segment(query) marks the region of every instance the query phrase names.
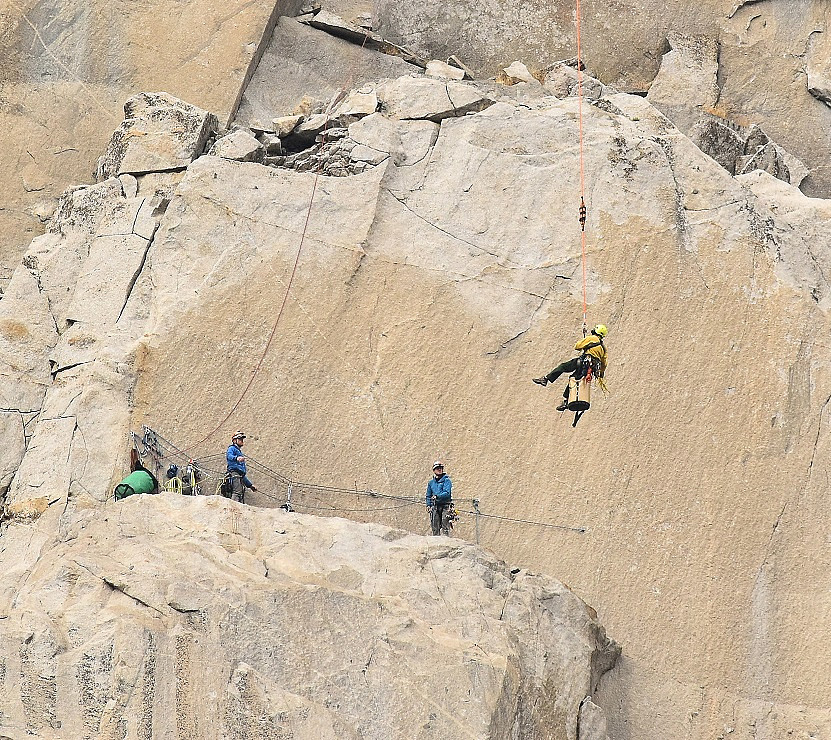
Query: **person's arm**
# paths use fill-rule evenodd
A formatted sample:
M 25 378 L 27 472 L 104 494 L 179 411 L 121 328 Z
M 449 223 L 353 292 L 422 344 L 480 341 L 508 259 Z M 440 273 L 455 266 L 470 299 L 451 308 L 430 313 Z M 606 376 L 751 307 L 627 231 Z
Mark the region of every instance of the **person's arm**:
M 452 482 L 449 477 L 446 476 L 445 479 L 446 483 L 445 490 L 449 498 L 452 498 Z
M 247 477 L 248 476 L 243 476 L 243 482 L 244 486 L 252 490 L 252 491 L 256 491 L 257 489 Z
M 232 463 L 236 463 L 236 455 L 235 450 L 236 448 L 232 445 L 227 449 L 226 456 L 226 461 L 229 467 L 232 467 Z

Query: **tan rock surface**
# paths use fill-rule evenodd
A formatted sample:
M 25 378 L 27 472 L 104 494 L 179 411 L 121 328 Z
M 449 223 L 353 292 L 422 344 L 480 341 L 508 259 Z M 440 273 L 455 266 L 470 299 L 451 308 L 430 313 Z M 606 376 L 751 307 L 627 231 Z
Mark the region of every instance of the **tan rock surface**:
M 0 121 L 4 145 L 0 150 L 0 189 L 4 197 L 0 213 L 0 287 L 4 286 L 33 236 L 44 231 L 43 211 L 69 186 L 90 181 L 97 160 L 121 117 L 124 101 L 141 90 L 163 90 L 217 114 L 224 124 L 234 112 L 243 85 L 270 23 L 276 21 L 274 2 L 195 0 L 184 4 L 161 0 L 122 4 L 99 0 L 42 1 L 11 0 L 0 7 Z M 275 11 L 292 16 L 299 7 L 299 0 L 279 0 Z
M 378 86 L 377 94 L 382 102 L 385 112 L 392 117 L 401 119 L 428 120 L 438 122 L 447 117 L 455 117 L 484 110 L 493 102 L 487 94 L 470 85 L 454 80 L 447 81 L 418 76 L 409 76 L 383 82 Z
M 248 429 L 247 453 L 298 479 L 420 496 L 433 458 L 444 457 L 460 499 L 480 498 L 484 512 L 588 529 L 583 533 L 484 519 L 478 530 L 483 543 L 513 561 L 558 574 L 593 605 L 627 653 L 594 694 L 614 738 L 782 737 L 831 733 L 826 640 L 829 623 L 826 474 L 828 469 L 827 404 L 831 389 L 824 348 L 831 346 L 825 261 L 828 228 L 804 233 L 802 219 L 828 219 L 824 209 L 784 183 L 733 178 L 640 97 L 612 94 L 584 106 L 589 197 L 588 319 L 609 324 L 611 398 L 598 399 L 576 430 L 552 411 L 560 391 L 535 387 L 529 380 L 566 357 L 579 333 L 582 303 L 578 205 L 577 99 L 501 100 L 478 114 L 431 120 L 361 120 L 354 134 L 391 155 L 357 175 L 315 179 L 312 174 L 202 156 L 188 168 L 161 220 L 121 322 L 104 310 L 91 335 L 106 338 L 84 350 L 81 324 L 70 326 L 47 356 L 96 360 L 46 380 L 46 420 L 74 415 L 81 430 L 93 423 L 95 464 L 84 465 L 79 433 L 73 429 L 68 503 L 80 507 L 104 498 L 124 467 L 124 434 L 145 421 L 194 455 L 222 454 L 232 428 Z M 52 265 L 76 259 L 78 272 L 111 219 L 127 219 L 131 204 L 113 187 L 98 206 L 61 210 L 64 226 L 49 250 Z M 63 445 L 25 455 L 10 503 L 34 500 L 47 462 Z M 314 188 L 315 198 L 289 300 L 248 394 L 239 396 L 261 359 L 292 272 Z M 355 497 L 334 492 L 328 497 L 297 496 L 300 511 L 355 510 Z M 47 268 L 41 277 L 58 318 L 68 313 L 65 284 Z M 415 531 L 424 531 L 421 506 L 376 514 Z M 262 474 L 250 504 L 272 506 L 286 493 Z M 54 504 L 36 522 L 46 528 L 57 514 Z M 474 537 L 469 515 L 458 532 Z
M 112 136 L 106 151 L 99 160 L 96 175 L 99 180 L 123 174 L 141 174 L 184 169 L 191 162 L 203 153 L 208 139 L 218 129 L 218 122 L 213 114 L 182 101 L 166 93 L 141 93 L 128 99 L 124 107 L 125 118 L 121 125 Z
M 675 125 L 688 134 L 700 119 L 703 113 L 712 113 L 718 103 L 721 92 L 718 79 L 719 69 L 719 47 L 718 40 L 707 35 L 693 36 L 682 34 L 671 34 L 667 40 L 671 50 L 663 55 L 660 68 L 649 89 L 647 99 L 672 120 Z
M 831 111 L 822 100 L 827 53 L 828 6 L 821 0 L 798 2 L 742 2 L 738 0 L 710 0 L 694 3 L 678 0 L 623 0 L 613 3 L 603 0 L 583 0 L 582 5 L 582 39 L 585 62 L 599 80 L 626 90 L 646 91 L 655 78 L 665 52 L 671 51 L 668 40 L 683 35 L 719 44 L 717 110 L 740 125 L 758 124 L 779 144 L 813 170 L 802 186 L 809 195 L 831 195 L 831 142 L 825 134 L 831 124 Z M 575 57 L 574 3 L 494 2 L 426 0 L 418 3 L 404 3 L 397 0 L 375 0 L 375 19 L 378 32 L 430 58 L 444 59 L 455 53 L 482 77 L 492 76 L 516 58 L 539 70 L 557 60 Z M 697 91 L 689 96 L 691 108 L 701 103 Z
M 237 161 L 250 161 L 261 162 L 265 154 L 265 148 L 252 134 L 244 130 L 238 130 L 217 140 L 211 149 L 210 154 Z
M 4 737 L 81 738 L 217 737 L 376 738 L 576 738 L 581 702 L 619 653 L 590 613 L 590 609 L 558 582 L 509 567 L 481 549 L 460 541 L 429 539 L 380 526 L 248 508 L 216 497 L 135 496 L 94 511 L 70 510 L 62 517 L 60 535 L 41 548 L 34 573 L 4 580 L 19 585 L 15 591 L 0 592 L 0 732 Z M 14 524 L 4 532 L 1 561 L 33 560 L 31 528 Z
M 574 431 L 552 412 L 558 391 L 546 395 L 529 380 L 567 355 L 579 329 L 580 276 L 576 194 L 576 100 L 542 102 L 535 111 L 500 103 L 477 115 L 443 120 L 435 146 L 412 164 L 323 182 L 286 312 L 255 384 L 230 424 L 256 430 L 250 453 L 303 480 L 337 483 L 354 480 L 376 489 L 408 493 L 422 489 L 427 460 L 445 454 L 460 492 L 481 497 L 492 512 L 589 527 L 585 537 L 508 524 L 485 523 L 482 541 L 525 562 L 564 574 L 626 640 L 627 656 L 603 686 L 601 702 L 621 707 L 608 729 L 612 737 L 709 737 L 730 723 L 734 704 L 746 730 L 751 721 L 771 734 L 828 726 L 823 659 L 800 660 L 795 644 L 820 645 L 828 598 L 822 595 L 822 473 L 827 466 L 820 408 L 831 392 L 819 345 L 830 344 L 824 312 L 829 289 L 803 235 L 776 225 L 776 216 L 637 97 L 611 96 L 602 108 L 587 105 L 590 204 L 589 318 L 611 324 L 612 392 Z M 293 263 L 312 185 L 312 175 L 275 174 L 205 159 L 192 166 L 161 226 L 157 286 L 174 280 L 174 262 L 189 264 L 175 304 L 157 306 L 153 345 L 136 395 L 150 424 L 190 445 L 220 422 L 257 362 Z M 811 630 L 791 617 L 795 599 L 810 603 Z M 229 209 L 238 223 L 233 249 L 225 226 Z M 797 578 L 805 548 L 817 567 Z M 172 348 L 199 344 L 199 361 Z M 234 320 L 207 321 L 212 305 Z M 192 408 L 206 409 L 197 424 Z
M 721 95 L 719 80 L 720 46 L 716 39 L 705 36 L 687 36 L 679 33 L 668 38 L 672 50 L 664 55 L 659 72 L 649 89 L 648 100 L 667 116 L 705 152 L 725 167 L 731 174 L 740 175 L 756 170 L 765 171 L 798 187 L 809 173 L 809 169 L 800 161 L 777 145 L 756 124 L 744 127 L 732 122 L 718 108 Z
M 450 65 L 439 60 L 432 60 L 427 63 L 426 72 L 427 76 L 439 79 L 451 80 L 462 80 L 465 75 L 464 70 Z
M 0 450 L 0 487 L 11 506 L 46 498 L 49 504 L 65 504 L 71 494 L 104 501 L 113 480 L 121 475 L 124 454 L 123 435 L 129 431 L 130 403 L 142 333 L 147 323 L 148 276 L 142 275 L 165 202 L 157 197 L 124 198 L 120 180 L 112 178 L 101 183 L 68 191 L 62 198 L 50 233 L 34 240 L 0 304 L 5 316 L 24 316 L 26 320 L 8 323 L 17 333 L 0 354 L 0 372 L 10 381 L 4 384 L 3 432 L 7 442 Z
M 358 88 L 363 84 L 384 77 L 396 77 L 417 69 L 400 58 L 369 49 L 302 24 L 292 18 L 282 17 L 279 21 L 269 42 L 261 62 L 246 90 L 236 119 L 243 125 L 266 125 L 273 119 L 293 113 L 304 96 L 309 95 L 328 103 L 344 86 Z

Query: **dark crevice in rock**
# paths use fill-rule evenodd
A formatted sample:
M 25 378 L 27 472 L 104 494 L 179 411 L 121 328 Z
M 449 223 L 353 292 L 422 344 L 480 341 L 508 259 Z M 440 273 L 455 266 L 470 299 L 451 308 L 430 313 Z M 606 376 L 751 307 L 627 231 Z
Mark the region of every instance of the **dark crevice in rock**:
M 344 134 L 331 141 L 319 141 L 311 147 L 303 149 L 296 153 L 275 157 L 266 157 L 265 165 L 279 169 L 289 169 L 300 172 L 313 172 L 322 176 L 342 177 L 360 174 L 381 164 L 389 159 L 389 155 L 377 162 L 369 162 L 351 158 L 350 153 L 359 144 L 353 140 L 346 137 L 344 128 Z
M 36 286 L 39 294 L 43 295 L 46 302 L 46 308 L 52 320 L 55 329 L 56 335 L 60 336 L 62 332 L 59 327 L 57 320 L 52 310 L 50 299 L 42 284 L 40 271 L 36 258 L 28 256 L 23 258 L 22 263 L 36 281 Z
M 153 235 L 148 239 L 139 265 L 128 283 L 125 296 L 124 301 L 115 322 L 117 324 L 121 318 L 125 310 L 133 290 L 145 266 L 150 249 L 153 243 L 153 238 L 158 227 L 158 223 L 153 231 Z
M 404 47 L 393 43 L 365 29 L 353 26 L 337 16 L 326 11 L 322 11 L 309 18 L 303 18 L 300 22 L 365 49 L 397 57 L 421 69 L 425 69 L 427 65 L 426 60 Z
M 727 17 L 729 19 L 733 18 L 739 11 L 748 6 L 757 4 L 766 1 L 764 0 L 739 0 L 739 1 L 735 8 L 731 11 Z
M 810 480 L 819 443 L 821 437 L 823 416 L 831 400 L 831 396 L 829 396 L 822 405 L 818 417 L 819 418 L 817 432 L 814 442 L 810 461 L 808 467 L 808 480 Z
M 746 199 L 738 199 L 714 206 L 709 207 L 705 208 L 697 209 L 688 208 L 684 205 L 684 210 L 690 213 L 699 213 L 712 211 L 727 207 L 731 205 L 742 204 L 746 202 Z
M 23 410 L 16 408 L 12 408 L 0 407 L 0 413 L 17 413 L 22 415 L 27 414 L 36 414 L 40 413 L 40 409 L 32 410 Z
M 716 41 L 716 63 L 717 67 L 716 72 L 716 84 L 717 92 L 714 106 L 718 106 L 721 99 L 727 78 L 727 72 L 722 59 L 723 47 L 721 41 Z
M 81 361 L 79 362 L 60 367 L 57 367 L 55 362 L 50 360 L 50 365 L 52 365 L 51 373 L 53 380 L 56 378 L 59 373 L 87 364 L 91 364 L 94 360 Z
M 763 561 L 759 568 L 756 578 L 757 582 L 769 562 L 773 541 L 781 523 L 783 517 L 789 502 L 785 502 L 772 527 L 772 530 L 765 548 Z
M 113 590 L 118 591 L 142 606 L 149 608 L 164 616 L 166 615 L 162 610 L 138 597 L 128 592 L 128 586 L 111 579 L 106 576 L 98 576 L 103 582 Z
M 187 166 L 177 166 L 179 167 L 174 167 L 158 169 L 154 169 L 135 171 L 122 171 L 118 174 L 128 174 L 137 177 L 152 174 L 167 174 L 183 172 L 187 170 Z

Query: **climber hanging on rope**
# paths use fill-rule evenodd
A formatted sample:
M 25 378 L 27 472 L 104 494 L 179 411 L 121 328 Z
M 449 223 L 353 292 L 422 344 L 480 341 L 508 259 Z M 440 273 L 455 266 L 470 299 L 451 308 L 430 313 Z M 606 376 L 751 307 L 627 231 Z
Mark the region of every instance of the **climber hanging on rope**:
M 532 379 L 534 383 L 545 386 L 550 382 L 555 382 L 560 375 L 566 373 L 573 375 L 578 381 L 584 377 L 590 368 L 593 377 L 601 383 L 604 376 L 607 364 L 607 355 L 603 339 L 608 335 L 608 328 L 603 324 L 598 324 L 591 330 L 590 334 L 579 341 L 575 345 L 575 351 L 580 352 L 580 355 L 557 366 L 546 375 Z M 565 411 L 568 407 L 568 384 L 564 391 L 562 403 L 557 407 L 556 411 Z

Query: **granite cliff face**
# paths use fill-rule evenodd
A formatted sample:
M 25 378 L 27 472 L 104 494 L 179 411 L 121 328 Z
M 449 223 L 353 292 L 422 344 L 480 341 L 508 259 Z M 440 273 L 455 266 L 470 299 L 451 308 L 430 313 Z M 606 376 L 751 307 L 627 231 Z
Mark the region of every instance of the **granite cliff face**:
M 582 1 L 582 35 L 586 64 L 601 81 L 629 92 L 646 93 L 657 80 L 677 88 L 666 109 L 661 100 L 655 102 L 686 134 L 685 121 L 707 113 L 742 126 L 760 125 L 771 138 L 807 165 L 810 171 L 801 186 L 808 195 L 828 196 L 831 192 L 831 145 L 824 133 L 831 122 L 828 89 L 828 5 L 820 0 L 777 2 L 773 0 L 709 0 L 693 3 L 677 0 L 623 0 L 612 3 L 602 0 Z M 575 53 L 575 3 L 556 0 L 545 3 L 420 2 L 403 4 L 397 0 L 375 0 L 376 23 L 385 34 L 423 54 L 443 58 L 456 53 L 481 76 L 491 75 L 518 58 L 533 68 L 545 69 L 553 60 L 571 58 Z
M 540 522 L 579 525 L 582 533 L 486 519 L 478 533 L 483 544 L 508 561 L 558 576 L 594 607 L 625 653 L 601 680 L 582 651 L 562 723 L 564 737 L 747 738 L 822 737 L 831 733 L 828 672 L 827 431 L 829 321 L 828 201 L 808 197 L 792 184 L 786 156 L 748 127 L 728 126 L 741 140 L 721 164 L 702 152 L 698 111 L 674 124 L 662 113 L 678 90 L 665 78 L 645 99 L 589 78 L 585 100 L 589 319 L 610 325 L 610 398 L 599 397 L 576 430 L 552 411 L 560 391 L 535 387 L 529 380 L 568 355 L 580 329 L 582 301 L 578 203 L 577 104 L 572 66 L 556 65 L 538 80 L 514 66 L 508 86 L 398 74 L 400 59 L 305 28 L 296 32 L 319 41 L 318 74 L 305 100 L 291 100 L 276 71 L 312 48 L 301 44 L 280 55 L 269 45 L 240 105 L 240 128 L 229 136 L 209 113 L 157 93 L 135 99 L 99 165 L 100 182 L 66 192 L 47 233 L 33 242 L 0 301 L 0 372 L 4 375 L 0 475 L 9 520 L 0 536 L 8 612 L 24 578 L 28 604 L 62 586 L 52 551 L 83 556 L 78 522 L 110 539 L 112 515 L 164 521 L 140 538 L 212 538 L 198 558 L 226 542 L 216 519 L 241 510 L 218 500 L 153 499 L 102 505 L 127 466 L 127 432 L 147 423 L 198 457 L 221 451 L 232 428 L 245 427 L 249 454 L 299 480 L 419 496 L 430 459 L 444 457 L 460 496 L 480 498 L 484 511 Z M 282 684 L 254 661 L 242 659 L 216 689 L 230 707 L 233 691 L 283 697 L 264 713 L 304 711 L 329 733 L 360 731 L 349 713 L 318 706 L 318 694 Z M 25 642 L 63 609 L 57 600 L 44 622 L 15 622 L 10 653 L 45 655 L 43 693 L 49 706 L 55 638 Z M 502 694 L 487 692 L 475 737 L 500 737 L 522 715 L 515 703 L 502 721 Z M 331 105 L 327 86 L 344 84 L 326 60 L 354 50 L 360 79 Z M 287 514 L 249 509 L 241 512 L 269 552 Z M 416 533 L 426 529 L 422 511 L 411 508 L 378 518 Z M 178 582 L 167 566 L 156 571 L 132 554 L 136 582 Z M 95 571 L 84 589 L 106 581 L 126 598 L 133 584 L 120 572 Z M 139 597 L 183 625 L 167 591 Z M 268 508 L 285 493 L 262 482 L 249 503 Z M 708 76 L 707 48 L 675 40 L 676 54 L 695 52 Z M 283 315 L 265 350 L 297 258 L 297 270 Z M 254 373 L 253 382 L 230 420 L 222 421 Z M 300 24 L 287 18 L 278 23 L 274 41 Z M 346 511 L 350 504 L 332 494 L 331 507 Z M 500 674 L 490 664 L 484 672 L 494 687 Z M 55 730 L 47 710 L 39 733 Z M 229 644 L 220 627 L 211 646 Z M 15 732 L 26 713 L 15 703 Z M 470 519 L 458 531 L 472 540 Z M 67 722 L 86 721 L 67 708 Z
M 280 15 L 294 15 L 300 10 L 301 0 L 281 0 L 269 3 L 251 3 L 244 0 L 194 0 L 188 3 L 154 0 L 138 3 L 113 3 L 106 0 L 10 0 L 0 7 L 0 123 L 4 144 L 0 152 L 0 190 L 4 195 L 0 216 L 0 288 L 4 288 L 32 237 L 43 232 L 62 190 L 89 180 L 112 131 L 121 119 L 124 100 L 143 90 L 162 90 L 209 109 L 225 124 L 235 115 L 241 91 L 257 65 L 270 31 Z
M 383 527 L 246 507 L 217 497 L 135 497 L 103 509 L 72 506 L 62 517 L 49 513 L 33 526 L 12 526 L 3 534 L 5 568 L 0 605 L 0 687 L 0 736 L 15 738 L 328 738 L 558 738 L 602 740 L 602 711 L 587 698 L 619 653 L 581 601 L 558 582 L 509 567 L 475 546 L 457 540 L 430 539 Z M 49 519 L 60 528 L 49 537 Z

